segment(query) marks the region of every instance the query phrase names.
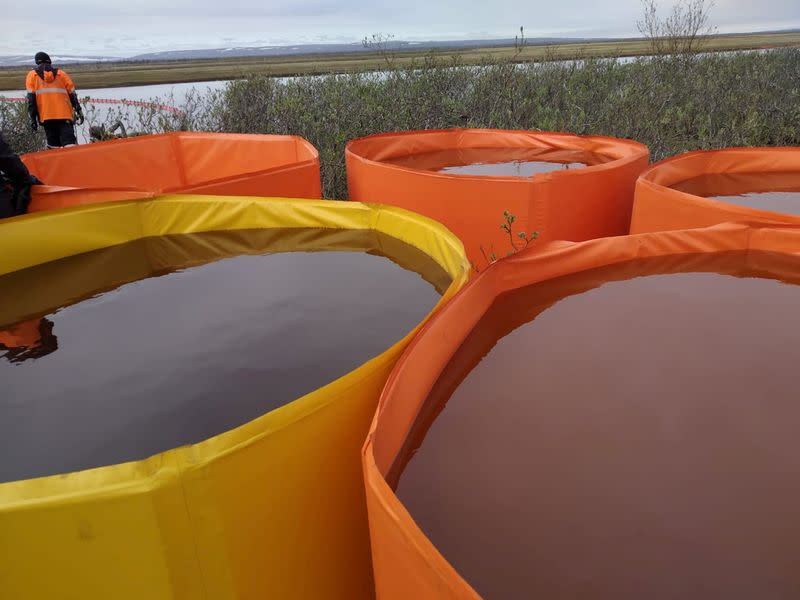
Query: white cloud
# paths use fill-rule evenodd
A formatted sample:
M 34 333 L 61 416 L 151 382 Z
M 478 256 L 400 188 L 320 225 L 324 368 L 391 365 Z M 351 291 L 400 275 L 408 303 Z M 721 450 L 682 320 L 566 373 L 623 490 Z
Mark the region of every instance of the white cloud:
M 114 52 L 122 56 L 158 50 L 256 45 L 275 45 L 330 41 L 358 41 L 365 35 L 377 32 L 392 34 L 398 39 L 426 39 L 512 37 L 523 24 L 528 36 L 592 37 L 635 35 L 635 22 L 641 11 L 639 0 L 618 0 L 602 3 L 586 0 L 497 0 L 490 2 L 407 0 L 400 5 L 394 0 L 357 1 L 301 0 L 294 2 L 267 0 L 173 0 L 168 3 L 158 0 L 70 0 L 37 0 L 35 13 L 31 13 L 18 3 L 4 15 L 4 34 L 0 40 L 0 54 L 32 54 L 41 48 L 52 54 Z M 763 0 L 755 4 L 748 0 L 718 0 L 711 16 L 721 31 L 733 31 L 800 27 L 800 0 Z M 58 27 L 44 27 L 41 14 L 46 14 Z M 664 1 L 665 10 L 672 3 Z

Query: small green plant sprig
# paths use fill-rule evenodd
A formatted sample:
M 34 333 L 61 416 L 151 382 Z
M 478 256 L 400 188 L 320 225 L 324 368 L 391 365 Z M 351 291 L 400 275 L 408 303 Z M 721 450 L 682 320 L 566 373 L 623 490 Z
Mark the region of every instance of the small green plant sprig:
M 516 220 L 516 216 L 511 213 L 507 210 L 503 211 L 504 221 L 499 227 L 506 232 L 508 236 L 511 249 L 505 256 L 508 256 L 526 248 L 532 242 L 538 238 L 539 233 L 535 231 L 529 235 L 522 231 L 518 232 L 515 237 L 513 230 L 513 224 Z M 521 240 L 523 245 L 518 245 L 517 240 Z
M 539 237 L 539 232 L 535 231 L 528 234 L 524 231 L 514 232 L 513 224 L 516 220 L 516 216 L 507 210 L 503 211 L 504 222 L 500 224 L 500 228 L 507 233 L 510 250 L 506 251 L 505 257 L 508 257 L 526 248 Z M 481 253 L 488 266 L 498 261 L 499 259 L 492 243 L 487 254 L 482 244 L 480 248 Z M 477 273 L 480 269 L 473 262 L 473 267 Z

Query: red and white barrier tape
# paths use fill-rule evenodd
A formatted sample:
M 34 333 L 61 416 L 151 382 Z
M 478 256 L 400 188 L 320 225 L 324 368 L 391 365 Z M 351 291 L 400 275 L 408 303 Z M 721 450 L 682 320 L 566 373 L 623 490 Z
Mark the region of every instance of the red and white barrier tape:
M 173 106 L 163 104 L 144 101 L 127 100 L 119 99 L 91 98 L 81 98 L 81 102 L 92 104 L 112 104 L 139 107 L 153 108 L 162 112 L 168 112 L 180 116 L 185 116 L 185 112 Z M 0 96 L 0 102 L 25 102 L 27 98 Z

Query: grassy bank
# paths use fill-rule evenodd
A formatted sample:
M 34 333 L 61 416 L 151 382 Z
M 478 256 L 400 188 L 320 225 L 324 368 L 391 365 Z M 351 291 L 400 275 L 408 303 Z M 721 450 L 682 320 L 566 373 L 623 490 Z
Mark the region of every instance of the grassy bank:
M 72 65 L 67 68 L 79 89 L 236 79 L 257 75 L 278 76 L 315 75 L 372 71 L 386 68 L 386 56 L 379 52 L 269 57 L 255 57 L 134 63 L 130 62 Z M 528 45 L 519 53 L 512 47 L 475 48 L 443 51 L 440 56 L 457 57 L 462 64 L 479 64 L 512 60 L 522 62 L 548 59 L 563 60 L 576 58 L 629 57 L 651 54 L 651 43 L 644 40 L 612 40 L 598 42 L 557 45 Z M 717 51 L 785 47 L 800 47 L 800 33 L 714 35 L 707 41 L 706 50 Z M 0 91 L 24 88 L 24 79 L 29 67 L 0 69 Z M 430 51 L 407 51 L 394 54 L 395 67 L 410 66 Z
M 800 48 L 750 53 L 703 55 L 638 59 L 624 65 L 615 60 L 593 59 L 570 63 L 517 64 L 491 60 L 479 66 L 464 65 L 458 60 L 429 57 L 384 73 L 337 75 L 280 82 L 262 75 L 231 83 L 221 92 L 188 98 L 185 116 L 161 115 L 146 109 L 110 117 L 127 119 L 128 129 L 151 132 L 182 128 L 215 131 L 288 133 L 302 135 L 320 150 L 325 196 L 333 198 L 347 197 L 343 147 L 347 140 L 381 131 L 457 127 L 484 127 L 562 131 L 584 134 L 600 134 L 636 139 L 649 145 L 655 160 L 686 150 L 735 146 L 800 145 Z M 41 144 L 41 139 L 26 132 L 21 106 L 0 105 L 0 126 L 12 134 L 12 143 L 20 150 L 29 150 Z

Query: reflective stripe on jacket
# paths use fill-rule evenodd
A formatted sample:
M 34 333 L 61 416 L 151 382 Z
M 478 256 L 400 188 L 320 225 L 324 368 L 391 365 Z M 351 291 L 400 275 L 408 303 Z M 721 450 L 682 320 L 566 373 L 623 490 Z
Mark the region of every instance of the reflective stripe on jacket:
M 73 120 L 73 109 L 70 96 L 75 90 L 74 83 L 65 71 L 58 69 L 54 77 L 51 72 L 45 72 L 45 78 L 41 77 L 36 70 L 31 70 L 28 74 L 26 80 L 26 89 L 28 93 L 35 95 L 36 107 L 40 121 L 59 119 Z

